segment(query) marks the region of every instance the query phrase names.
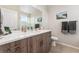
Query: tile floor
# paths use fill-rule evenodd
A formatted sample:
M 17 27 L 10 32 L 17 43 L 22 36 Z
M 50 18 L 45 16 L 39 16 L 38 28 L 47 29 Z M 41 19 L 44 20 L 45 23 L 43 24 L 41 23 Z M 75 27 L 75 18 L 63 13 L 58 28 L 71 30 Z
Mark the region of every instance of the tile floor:
M 50 53 L 79 53 L 79 49 L 75 49 L 70 47 L 59 44 L 58 43 L 56 47 L 54 47 L 52 46 L 49 52 Z

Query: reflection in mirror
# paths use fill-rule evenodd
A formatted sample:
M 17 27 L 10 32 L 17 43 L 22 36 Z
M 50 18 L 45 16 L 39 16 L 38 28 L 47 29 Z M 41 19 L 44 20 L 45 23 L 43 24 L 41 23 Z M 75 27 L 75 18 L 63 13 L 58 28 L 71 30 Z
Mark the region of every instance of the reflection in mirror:
M 39 10 L 30 5 L 22 5 L 21 7 L 20 5 L 20 10 L 25 13 L 27 13 L 25 15 L 23 14 L 20 15 L 20 26 L 22 31 L 27 28 L 29 30 L 34 30 L 38 28 L 39 29 L 41 29 L 42 25 L 42 12 Z M 35 29 L 36 24 L 38 24 L 40 25 L 36 28 Z

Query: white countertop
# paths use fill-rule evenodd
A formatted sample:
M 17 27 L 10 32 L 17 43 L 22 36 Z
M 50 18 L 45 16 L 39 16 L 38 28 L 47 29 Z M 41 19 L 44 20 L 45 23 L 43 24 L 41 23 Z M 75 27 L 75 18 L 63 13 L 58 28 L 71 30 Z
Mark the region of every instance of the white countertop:
M 9 35 L 2 36 L 2 38 L 0 38 L 0 45 L 6 44 L 12 42 L 19 40 L 21 40 L 25 38 L 31 37 L 37 35 L 47 32 L 50 32 L 50 30 L 39 30 L 35 31 L 29 31 L 25 32 L 17 31 L 12 31 L 12 34 L 7 34 Z

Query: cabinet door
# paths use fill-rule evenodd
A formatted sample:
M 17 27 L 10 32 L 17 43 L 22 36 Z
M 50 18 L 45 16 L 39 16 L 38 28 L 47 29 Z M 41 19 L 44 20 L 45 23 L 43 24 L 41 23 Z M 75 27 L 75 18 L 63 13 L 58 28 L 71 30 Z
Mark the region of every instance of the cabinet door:
M 16 53 L 20 53 L 21 51 L 21 40 L 17 41 L 10 43 L 11 52 Z
M 49 50 L 49 45 L 51 37 L 51 33 L 49 32 L 42 34 L 43 44 L 43 52 L 48 52 Z
M 31 53 L 33 52 L 33 38 L 31 37 L 29 38 L 28 39 L 28 52 Z
M 11 43 L 11 52 L 17 53 L 21 53 L 28 52 L 28 47 L 27 43 L 28 45 L 28 40 L 26 39 L 21 39 L 23 40 L 16 41 Z
M 39 38 L 38 36 L 34 36 L 30 38 L 28 38 L 28 52 L 33 53 L 39 52 L 39 48 L 38 44 L 39 46 L 38 42 Z
M 11 42 L 10 44 L 10 48 L 12 53 L 15 53 L 15 42 Z
M 49 32 L 42 34 L 32 37 L 32 51 L 36 53 L 37 51 L 39 53 L 44 52 L 48 52 L 49 50 L 49 44 L 50 36 L 51 38 L 50 32 Z
M 0 53 L 10 53 L 11 52 L 10 45 L 11 44 L 6 44 L 1 46 L 0 47 Z
M 27 39 L 24 39 L 17 41 L 9 43 L 10 44 L 7 44 L 0 46 L 0 52 L 1 52 L 4 53 L 2 52 L 7 53 L 21 53 L 28 52 L 28 47 L 27 43 L 28 45 L 28 40 Z
M 23 39 L 21 42 L 21 52 L 24 53 L 28 52 L 28 39 Z
M 36 46 L 37 52 L 41 53 L 42 51 L 43 53 L 43 40 L 41 35 L 38 35 L 37 38 L 36 42 Z
M 39 46 L 38 39 L 39 41 L 39 36 L 37 36 L 39 35 L 35 36 L 32 38 L 33 48 L 33 52 L 35 53 L 39 52 Z
M 38 36 L 33 36 L 31 39 L 31 43 L 30 41 L 31 45 L 31 51 L 34 53 L 38 53 L 42 52 L 43 46 L 43 41 L 41 35 L 36 35 Z
M 28 39 L 28 52 L 39 53 L 43 52 L 47 52 L 48 50 L 49 44 L 49 40 L 48 42 L 49 38 L 47 33 L 43 34 L 42 34 L 35 36 L 34 36 Z

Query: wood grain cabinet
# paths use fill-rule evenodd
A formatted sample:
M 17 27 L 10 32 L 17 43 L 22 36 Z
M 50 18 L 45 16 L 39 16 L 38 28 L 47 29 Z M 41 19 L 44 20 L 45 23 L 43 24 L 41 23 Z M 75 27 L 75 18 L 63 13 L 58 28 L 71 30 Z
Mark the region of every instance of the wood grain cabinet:
M 27 43 L 28 45 L 27 41 L 28 43 L 27 39 L 23 39 L 18 41 L 13 42 L 0 46 L 0 52 L 7 53 L 24 53 L 28 52 L 28 47 Z
M 21 52 L 21 40 L 18 41 L 12 42 L 11 41 L 10 46 L 11 52 L 14 53 L 16 52 L 17 53 Z
M 0 52 L 1 52 L 4 53 L 2 52 L 7 53 L 35 53 L 48 52 L 49 50 L 49 42 L 51 41 L 49 41 L 51 37 L 51 32 L 47 32 L 45 33 L 44 33 L 37 35 L 27 38 L 20 40 L 16 41 L 6 44 L 0 46 Z
M 43 40 L 41 35 L 39 36 L 38 37 L 38 38 L 36 42 L 37 48 L 37 52 L 40 52 L 38 53 L 43 52 Z
M 21 52 L 23 53 L 27 53 L 28 51 L 28 38 L 27 40 L 26 38 L 22 40 L 21 43 Z
M 52 32 L 50 32 L 42 34 L 43 44 L 43 52 L 48 52 L 50 48 L 50 46 L 48 45 L 50 45 L 51 33 Z
M 28 52 L 31 53 L 33 52 L 33 46 L 34 48 L 33 42 L 33 38 L 31 37 L 29 38 L 28 39 Z
M 27 46 L 28 42 L 27 44 L 28 40 L 27 39 L 23 39 L 18 41 L 13 42 L 9 45 L 11 45 L 10 49 L 11 47 L 11 52 L 18 53 L 24 53 L 28 52 L 28 44 Z
M 0 47 L 0 53 L 10 53 L 11 52 L 10 45 L 11 44 L 6 44 L 1 46 Z
M 40 34 L 32 37 L 30 39 L 29 37 L 28 44 L 28 49 L 29 51 L 27 52 L 30 52 L 33 53 L 31 52 L 35 53 L 39 53 L 43 52 L 41 53 L 45 52 L 44 53 L 49 51 L 50 46 L 49 45 L 51 37 L 51 32 L 47 32 L 47 33 Z

